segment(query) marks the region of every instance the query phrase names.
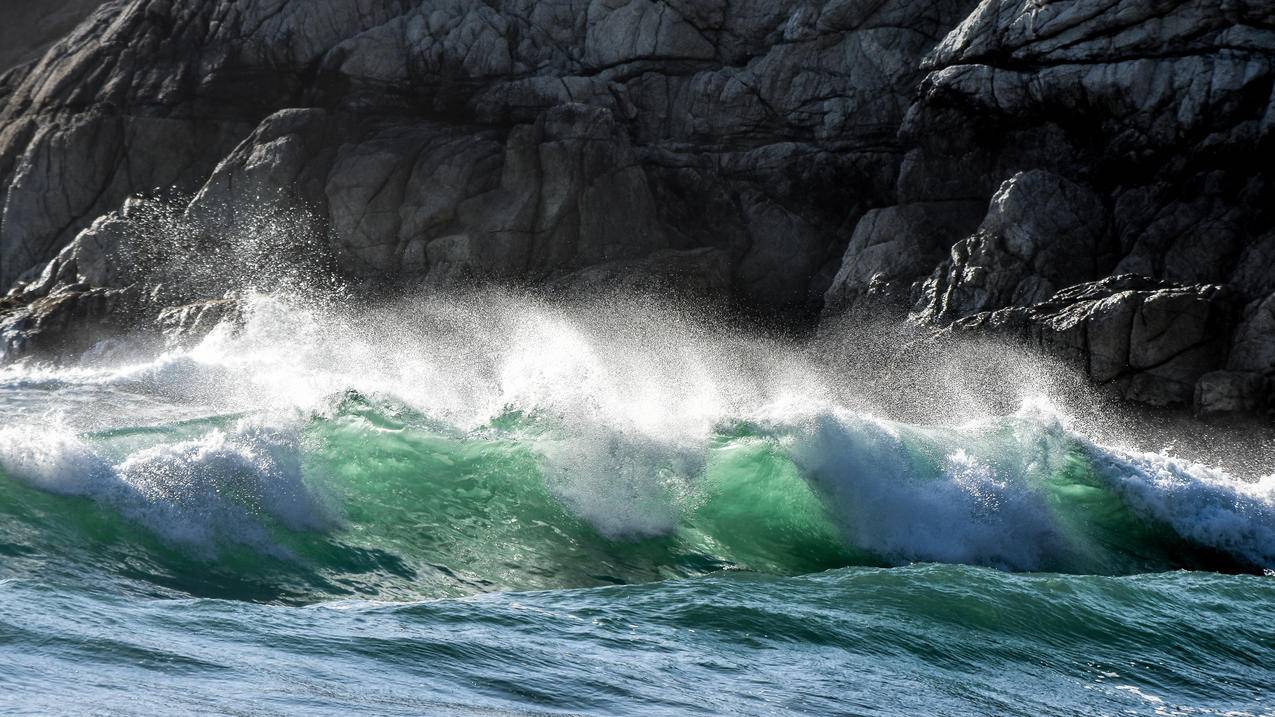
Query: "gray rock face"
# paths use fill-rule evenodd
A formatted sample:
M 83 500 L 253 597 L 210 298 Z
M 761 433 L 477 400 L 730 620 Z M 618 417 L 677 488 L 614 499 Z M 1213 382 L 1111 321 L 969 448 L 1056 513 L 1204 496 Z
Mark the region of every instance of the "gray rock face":
M 1086 188 L 1047 171 L 1033 170 L 1013 175 L 995 192 L 979 230 L 952 246 L 950 260 L 939 268 L 925 289 L 929 303 L 924 310 L 933 318 L 959 317 L 1008 306 L 1028 306 L 1049 299 L 1057 290 L 1106 275 L 1114 262 L 1114 248 L 1102 199 Z
M 125 289 L 92 288 L 82 284 L 71 284 L 9 312 L 0 323 L 0 360 L 13 360 L 31 355 L 81 355 L 100 341 L 133 331 L 143 318 L 145 312 L 143 299 L 136 287 Z
M 0 74 L 35 60 L 52 44 L 70 31 L 86 17 L 103 4 L 103 0 L 47 0 L 43 2 L 6 2 L 0 5 Z
M 946 256 L 953 243 L 976 227 L 984 213 L 985 205 L 978 202 L 953 201 L 902 205 L 869 211 L 857 225 L 843 258 L 840 268 L 825 296 L 824 312 L 833 313 L 858 305 L 910 305 L 919 299 L 911 290 L 915 278 L 928 272 Z
M 1247 309 L 1245 316 L 1236 333 L 1228 367 L 1234 370 L 1261 372 L 1275 377 L 1275 293 L 1271 296 Z
M 554 289 L 586 295 L 596 295 L 614 292 L 656 294 L 681 294 L 698 301 L 719 299 L 727 294 L 731 278 L 729 257 L 721 250 L 710 249 L 674 250 L 658 252 L 638 260 L 623 260 L 590 266 L 554 281 L 551 285 Z
M 1185 284 L 1238 282 L 1250 301 L 1271 291 L 1254 280 L 1253 257 L 1246 255 L 1275 221 L 1275 192 L 1267 166 L 1275 151 L 1275 32 L 1270 29 L 1275 12 L 1269 3 L 1133 2 L 1103 0 L 1039 3 L 1006 0 L 984 3 L 925 59 L 929 72 L 900 132 L 915 143 L 904 162 L 899 183 L 900 202 L 992 195 L 999 183 L 1025 169 L 1046 170 L 1089 188 L 1104 205 L 1116 251 L 1114 273 L 1135 273 Z
M 1191 406 L 1196 394 L 1196 383 L 1206 374 L 1225 367 L 1227 346 L 1235 321 L 1235 296 L 1229 289 L 1214 285 L 1181 287 L 1132 275 L 1123 275 L 1071 287 L 1034 306 L 1008 308 L 970 315 L 951 323 L 948 332 L 990 331 L 1018 339 L 1075 361 L 1095 383 L 1111 385 L 1123 398 L 1154 406 Z
M 1216 371 L 1203 375 L 1197 383 L 1194 401 L 1197 413 L 1205 417 L 1228 416 L 1259 413 L 1268 409 L 1268 398 L 1271 394 L 1270 380 L 1261 374 L 1253 372 Z
M 161 304 L 193 305 L 222 296 L 215 268 L 322 266 L 364 286 L 466 286 L 488 281 L 584 292 L 619 287 L 683 291 L 802 321 L 822 312 L 908 313 L 921 325 L 1006 332 L 1079 360 L 1091 377 L 1133 400 L 1202 411 L 1263 410 L 1273 402 L 1235 396 L 1271 389 L 1275 358 L 1275 7 L 1264 0 L 993 0 L 740 2 L 667 0 L 327 0 L 116 0 L 103 4 L 62 0 L 65 13 L 86 19 L 35 60 L 36 36 L 19 48 L 26 64 L 0 78 L 0 280 L 9 327 L 70 285 L 86 297 L 132 286 Z M 20 2 L 4 11 L 30 25 L 37 2 Z
M 1266 2 L 1132 2 L 1118 0 L 986 0 L 922 61 L 927 73 L 899 131 L 907 148 L 896 187 L 898 208 L 941 202 L 982 203 L 987 213 L 978 229 L 958 230 L 958 222 L 896 231 L 891 244 L 911 256 L 918 268 L 933 254 L 934 235 L 954 236 L 940 264 L 890 278 L 890 295 L 922 324 L 977 326 L 996 331 L 1007 326 L 1046 349 L 1077 357 L 1097 382 L 1114 382 L 1125 397 L 1159 405 L 1195 401 L 1190 387 L 1206 368 L 1271 374 L 1264 357 L 1271 330 L 1262 308 L 1274 289 L 1275 185 L 1269 168 L 1275 153 L 1275 8 Z M 1060 310 L 1057 291 L 1125 273 L 1155 279 L 1127 297 Z M 1262 405 L 1265 398 L 1237 402 L 1217 397 L 1233 389 L 1268 391 L 1260 381 L 1214 382 L 1199 395 L 1202 413 Z M 1199 286 L 1225 284 L 1229 310 L 1215 313 Z M 1135 317 L 1164 327 L 1165 335 L 1130 328 Z M 1170 337 L 1183 352 L 1159 368 Z M 1057 339 L 1059 327 L 1068 327 L 1081 338 Z M 867 266 L 848 251 L 846 264 Z M 909 261 L 894 255 L 892 265 L 907 266 Z M 1247 316 L 1237 323 L 1220 315 Z M 826 309 L 839 308 L 830 294 Z
M 236 326 L 242 323 L 243 307 L 239 300 L 234 298 L 221 298 L 162 308 L 154 317 L 154 323 L 169 345 L 179 345 L 192 342 L 205 336 L 221 325 Z
M 12 90 L 0 114 L 0 285 L 32 274 L 96 218 L 133 193 L 171 187 L 197 195 L 187 214 L 212 224 L 289 203 L 304 206 L 329 241 L 339 267 L 357 277 L 452 281 L 459 275 L 541 283 L 596 265 L 636 260 L 666 251 L 718 250 L 730 259 L 729 296 L 758 309 L 801 313 L 817 309 L 856 218 L 889 198 L 901 152 L 894 137 L 921 73 L 920 60 L 973 6 L 973 0 L 897 4 L 867 0 L 790 4 L 759 0 L 735 3 L 569 0 L 562 2 L 451 0 L 440 2 L 333 0 L 319 9 L 283 0 L 228 2 L 131 0 L 110 6 L 53 47 Z

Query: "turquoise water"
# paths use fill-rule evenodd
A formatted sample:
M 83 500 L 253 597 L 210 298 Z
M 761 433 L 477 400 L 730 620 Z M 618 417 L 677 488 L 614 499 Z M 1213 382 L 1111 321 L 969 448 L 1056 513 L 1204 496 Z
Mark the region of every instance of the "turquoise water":
M 41 714 L 96 709 L 112 713 L 269 713 L 500 714 L 1270 714 L 1272 701 L 1272 588 L 1260 577 L 1178 572 L 1134 577 L 1019 575 L 962 566 L 919 565 L 889 569 L 849 568 L 797 577 L 727 574 L 643 584 L 395 603 L 327 602 L 295 607 L 203 598 L 160 598 L 122 593 L 115 587 L 19 578 L 0 585 L 7 708 Z
M 403 312 L 335 316 L 261 297 L 244 325 L 194 345 L 141 354 L 107 346 L 76 368 L 9 367 L 0 382 L 0 710 L 19 713 L 424 714 L 1275 714 L 1275 476 L 1241 478 L 1186 458 L 1120 446 L 1092 438 L 1032 384 L 1017 411 L 989 412 L 981 392 L 947 382 L 930 420 L 902 419 L 830 359 L 751 339 L 716 334 L 667 314 L 600 320 L 523 301 L 497 306 L 424 305 L 404 327 Z

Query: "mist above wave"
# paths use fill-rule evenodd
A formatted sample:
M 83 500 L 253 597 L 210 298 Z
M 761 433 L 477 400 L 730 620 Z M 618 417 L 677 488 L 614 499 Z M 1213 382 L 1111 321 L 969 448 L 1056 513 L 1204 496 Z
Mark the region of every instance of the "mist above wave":
M 1003 346 L 970 344 L 957 351 L 927 352 L 869 331 L 795 341 L 756 336 L 705 316 L 624 298 L 561 304 L 507 292 L 350 306 L 277 295 L 249 295 L 241 321 L 227 322 L 195 345 L 128 360 L 68 368 L 10 367 L 0 373 L 0 398 L 11 421 L 0 435 L 0 471 L 42 491 L 90 499 L 206 561 L 235 545 L 319 571 L 322 593 L 398 594 L 416 584 L 426 593 L 649 580 L 736 567 L 791 574 L 849 564 L 968 563 L 1009 569 L 1113 573 L 1183 567 L 1254 569 L 1275 566 L 1275 477 L 1239 445 L 1236 465 L 1257 467 L 1250 477 L 1121 441 L 1137 430 L 1062 369 Z

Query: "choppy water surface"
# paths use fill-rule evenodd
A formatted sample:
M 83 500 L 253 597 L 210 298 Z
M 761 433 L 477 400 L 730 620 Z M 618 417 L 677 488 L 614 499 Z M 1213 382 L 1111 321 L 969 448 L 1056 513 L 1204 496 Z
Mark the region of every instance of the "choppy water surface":
M 555 309 L 530 300 L 438 301 L 357 312 L 324 311 L 259 296 L 242 328 L 220 330 L 198 345 L 140 356 L 125 352 L 69 368 L 9 367 L 0 374 L 0 707 L 27 712 L 403 713 L 784 714 L 1275 714 L 1275 535 L 1275 461 L 1247 455 L 1248 475 L 1118 441 L 1090 417 L 1080 422 L 1054 399 L 1058 381 L 1031 368 L 1007 372 L 994 390 L 940 361 L 909 380 L 931 407 L 853 373 L 829 346 L 796 348 L 707 328 L 708 323 L 654 310 Z

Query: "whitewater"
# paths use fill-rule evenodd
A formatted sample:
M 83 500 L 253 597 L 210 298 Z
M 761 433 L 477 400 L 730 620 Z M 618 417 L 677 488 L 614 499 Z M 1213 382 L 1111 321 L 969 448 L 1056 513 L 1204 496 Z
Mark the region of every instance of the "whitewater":
M 717 316 L 630 296 L 563 302 L 497 291 L 374 302 L 246 292 L 242 312 L 200 339 L 106 340 L 79 360 L 56 366 L 29 361 L 0 368 L 0 659 L 10 689 L 0 700 L 6 711 L 152 713 L 617 714 L 1275 714 L 1275 459 L 1269 434 L 1124 414 L 1064 367 L 1000 344 L 931 345 L 874 328 L 770 338 Z

